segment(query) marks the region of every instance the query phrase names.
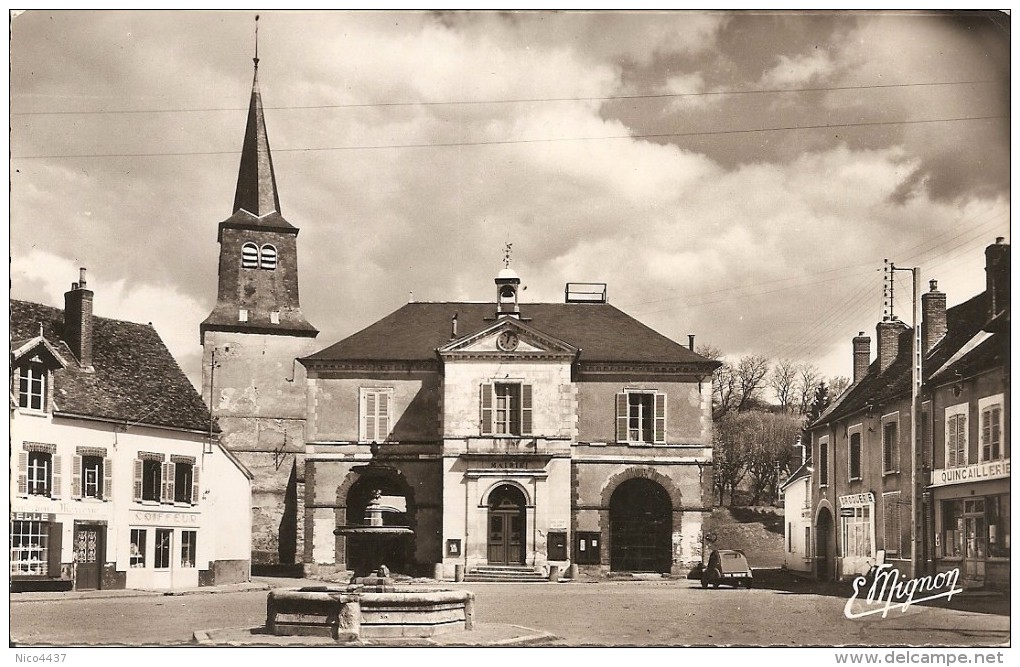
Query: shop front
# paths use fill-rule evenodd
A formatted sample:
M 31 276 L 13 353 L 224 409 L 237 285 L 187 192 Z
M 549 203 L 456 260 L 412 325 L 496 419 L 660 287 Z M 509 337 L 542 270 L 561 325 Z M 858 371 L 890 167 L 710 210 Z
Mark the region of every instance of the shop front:
M 851 494 L 838 497 L 839 527 L 841 554 L 839 561 L 839 577 L 846 578 L 865 573 L 876 563 L 875 536 L 875 497 L 872 492 Z
M 1008 588 L 1010 581 L 1010 460 L 994 461 L 933 471 L 931 488 L 935 510 L 935 554 L 937 571 L 941 572 L 959 568 L 961 583 L 968 588 Z
M 127 588 L 158 590 L 177 590 L 199 586 L 199 571 L 198 550 L 201 534 L 199 512 L 142 511 L 134 510 L 130 512 L 129 524 L 122 537 L 124 541 L 122 554 L 126 556 L 126 563 L 118 563 L 118 569 L 127 568 Z

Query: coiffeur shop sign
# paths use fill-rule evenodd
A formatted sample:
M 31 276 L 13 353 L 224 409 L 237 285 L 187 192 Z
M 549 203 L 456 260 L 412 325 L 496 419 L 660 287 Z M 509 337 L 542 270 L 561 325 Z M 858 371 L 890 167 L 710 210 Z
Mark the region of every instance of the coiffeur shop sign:
M 198 513 L 157 512 L 153 511 L 133 511 L 134 524 L 169 525 L 167 524 L 196 526 L 198 523 Z
M 1008 478 L 1010 474 L 1010 458 L 999 461 L 992 461 L 958 467 L 933 470 L 931 486 L 942 486 L 954 484 L 1003 478 Z

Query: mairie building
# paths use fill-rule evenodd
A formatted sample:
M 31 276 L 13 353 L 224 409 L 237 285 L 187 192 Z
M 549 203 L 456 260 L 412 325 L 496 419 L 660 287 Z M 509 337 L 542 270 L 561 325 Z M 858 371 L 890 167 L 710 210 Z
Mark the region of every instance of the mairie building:
M 712 463 L 711 381 L 716 363 L 656 332 L 608 303 L 604 287 L 583 293 L 567 291 L 563 303 L 520 303 L 521 280 L 507 262 L 492 286 L 479 285 L 479 294 L 495 294 L 484 302 L 409 303 L 361 331 L 330 346 L 316 344 L 317 330 L 303 317 L 298 295 L 297 229 L 282 216 L 257 77 L 257 62 L 232 214 L 218 226 L 220 255 L 216 306 L 200 327 L 204 350 L 203 393 L 223 431 L 223 442 L 252 472 L 252 565 L 300 565 L 308 573 L 367 570 L 383 563 L 397 572 L 453 575 L 457 565 L 470 569 L 484 565 L 540 570 L 555 565 L 597 574 L 612 571 L 679 572 L 701 560 L 701 524 L 710 508 Z M 363 524 L 367 504 L 380 496 L 389 504 L 386 522 L 410 528 L 409 535 L 382 542 L 336 530 Z

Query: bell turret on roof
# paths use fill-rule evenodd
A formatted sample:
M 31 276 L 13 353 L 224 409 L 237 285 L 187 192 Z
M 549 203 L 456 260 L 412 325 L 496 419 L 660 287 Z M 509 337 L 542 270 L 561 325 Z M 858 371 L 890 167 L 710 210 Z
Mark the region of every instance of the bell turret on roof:
M 234 214 L 242 210 L 260 218 L 274 212 L 280 213 L 280 206 L 258 81 L 258 58 L 254 57 L 254 75 L 246 128 L 241 157 L 233 210 Z

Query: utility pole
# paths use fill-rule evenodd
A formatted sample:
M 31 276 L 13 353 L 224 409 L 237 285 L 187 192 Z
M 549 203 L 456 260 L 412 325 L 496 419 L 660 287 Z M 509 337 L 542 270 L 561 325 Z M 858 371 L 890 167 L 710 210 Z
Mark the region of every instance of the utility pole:
M 911 369 L 912 373 L 911 392 L 911 432 L 910 436 L 911 454 L 910 486 L 911 494 L 911 551 L 910 578 L 916 577 L 918 572 L 918 498 L 917 473 L 920 462 L 918 458 L 919 448 L 918 440 L 920 412 L 921 364 L 922 358 L 919 308 L 920 302 L 919 267 L 899 268 L 890 263 L 890 271 L 910 271 L 912 280 L 912 315 L 913 325 Z

